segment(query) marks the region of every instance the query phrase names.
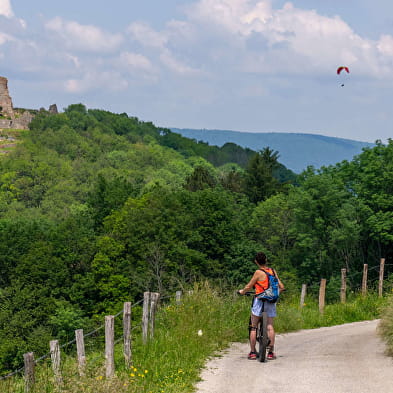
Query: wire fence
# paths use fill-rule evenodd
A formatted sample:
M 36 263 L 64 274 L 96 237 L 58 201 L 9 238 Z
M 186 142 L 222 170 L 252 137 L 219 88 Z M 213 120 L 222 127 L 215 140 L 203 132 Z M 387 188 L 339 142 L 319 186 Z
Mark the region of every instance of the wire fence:
M 0 381 L 7 379 L 19 374 L 25 370 L 25 366 L 24 366 L 16 370 L 0 377 Z M 95 329 L 87 333 L 83 334 L 83 338 L 87 338 L 96 334 L 105 328 L 104 323 Z M 46 359 L 51 358 L 51 351 L 34 360 L 34 363 L 37 364 Z M 59 346 L 60 349 L 62 349 L 76 343 L 76 338 L 75 338 Z M 143 299 L 142 299 L 132 304 L 131 309 L 143 303 Z M 115 314 L 113 318 L 116 318 L 123 314 L 123 309 Z M 138 326 L 134 326 L 131 330 L 132 331 L 140 327 L 140 323 Z M 122 337 L 115 342 L 118 343 L 124 338 Z M 166 299 L 171 297 L 169 296 L 165 297 L 160 298 L 162 299 Z
M 0 381 L 2 381 L 13 377 L 25 371 L 25 366 L 23 366 L 14 371 L 4 375 L 0 377 Z M 102 324 L 93 330 L 87 333 L 83 333 L 83 339 L 88 338 L 93 336 L 105 329 L 105 324 Z M 346 279 L 350 281 L 359 281 L 359 276 L 360 278 L 363 272 L 356 272 L 347 275 Z M 50 352 L 45 354 L 34 360 L 34 364 L 37 364 L 51 357 L 52 353 Z M 59 350 L 70 346 L 77 342 L 77 338 L 75 338 L 59 346 Z M 134 326 L 130 330 L 131 333 L 137 329 L 141 329 L 143 321 Z M 131 305 L 131 309 L 143 303 L 144 299 L 143 298 Z M 124 312 L 124 308 L 112 316 L 115 319 L 121 316 Z M 160 301 L 167 300 L 173 298 L 173 296 L 164 296 L 160 297 Z M 122 336 L 114 340 L 114 344 L 120 343 L 125 337 Z M 368 285 L 373 284 L 379 280 L 379 278 L 375 278 L 368 281 Z M 368 271 L 372 271 L 376 270 L 380 268 L 380 266 L 373 266 L 368 269 Z M 389 267 L 393 266 L 393 264 L 387 264 L 383 267 Z M 99 356 L 97 360 L 103 357 Z
M 352 273 L 346 274 L 346 278 L 351 287 L 352 290 L 356 290 L 362 288 L 362 279 L 363 271 L 357 271 Z M 379 264 L 371 267 L 368 267 L 367 272 L 368 270 L 367 284 L 369 288 L 372 288 L 375 284 L 379 282 L 380 278 L 376 276 L 370 279 L 370 272 L 375 272 L 379 273 L 380 268 Z M 389 276 L 389 268 L 393 266 L 393 264 L 384 264 L 385 271 L 384 272 L 384 278 Z M 341 278 L 337 275 L 338 276 L 332 276 L 328 281 L 334 281 L 338 282 Z M 309 285 L 310 288 L 319 288 L 319 282 L 315 282 L 313 285 Z M 392 277 L 391 276 L 393 286 L 393 275 Z M 393 274 L 393 270 L 390 274 Z
M 25 370 L 25 366 L 23 366 L 14 371 L 4 375 L 0 377 L 0 381 L 8 379 L 21 373 Z M 87 333 L 84 333 L 83 336 L 84 339 L 95 335 L 106 328 L 104 323 L 93 330 Z M 34 362 L 36 365 L 46 359 L 51 358 L 51 351 L 45 354 L 34 360 Z M 77 340 L 75 338 L 59 346 L 59 349 L 62 349 L 71 345 L 75 344 Z M 144 299 L 143 298 L 136 302 L 131 305 L 131 309 L 143 303 Z M 131 332 L 141 328 L 142 323 L 137 324 L 139 325 L 134 326 L 131 330 Z M 124 308 L 117 313 L 112 317 L 116 318 L 123 314 Z M 171 296 L 164 296 L 160 298 L 161 302 L 163 300 L 171 299 Z M 119 338 L 113 343 L 118 344 L 123 340 L 123 336 Z

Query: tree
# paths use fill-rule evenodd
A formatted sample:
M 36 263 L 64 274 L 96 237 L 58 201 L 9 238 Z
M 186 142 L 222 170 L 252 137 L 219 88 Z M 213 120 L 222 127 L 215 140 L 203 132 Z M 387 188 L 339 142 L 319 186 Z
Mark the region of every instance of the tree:
M 66 108 L 64 110 L 65 113 L 76 112 L 78 112 L 82 114 L 86 114 L 87 112 L 86 106 L 81 103 L 77 103 L 79 104 L 72 104 L 70 105 Z
M 206 188 L 213 188 L 216 184 L 216 180 L 211 174 L 208 169 L 202 166 L 197 166 L 194 171 L 191 175 L 187 177 L 185 186 L 184 186 L 187 190 L 192 191 L 202 190 Z
M 350 190 L 370 208 L 370 215 L 367 221 L 371 237 L 381 244 L 390 248 L 393 241 L 392 231 L 393 233 L 393 140 L 389 140 L 388 144 L 384 145 L 378 140 L 375 147 L 366 149 L 350 163 L 343 163 L 340 168 L 343 179 Z
M 290 254 L 292 259 L 300 274 L 310 281 L 315 281 L 323 277 L 328 278 L 338 273 L 342 267 L 359 265 L 363 259 L 362 253 L 355 250 L 360 250 L 360 240 L 359 235 L 363 229 L 361 222 L 364 213 L 361 203 L 346 189 L 342 180 L 332 168 L 321 169 L 318 174 L 310 167 L 299 179 L 300 187 L 294 187 L 289 193 L 288 202 L 294 216 L 290 230 L 294 239 L 294 245 Z
M 266 199 L 280 190 L 280 183 L 273 175 L 274 170 L 279 167 L 278 158 L 279 156 L 277 151 L 273 151 L 268 147 L 266 147 L 250 159 L 246 169 L 246 193 L 252 202 L 256 203 Z
M 110 214 L 114 210 L 121 208 L 127 199 L 131 196 L 135 196 L 133 185 L 128 182 L 124 179 L 118 177 L 108 180 L 101 174 L 99 174 L 95 186 L 89 194 L 89 204 L 93 209 L 94 213 L 93 214 L 96 227 L 101 227 L 103 223 L 104 218 Z
M 294 216 L 293 209 L 289 206 L 288 197 L 284 193 L 279 193 L 258 204 L 254 210 L 251 218 L 250 231 L 252 238 L 262 246 L 268 253 L 269 257 L 277 268 L 282 267 L 289 271 L 292 266 L 289 254 L 293 246 L 294 240 L 293 234 L 291 234 L 291 228 L 293 225 Z

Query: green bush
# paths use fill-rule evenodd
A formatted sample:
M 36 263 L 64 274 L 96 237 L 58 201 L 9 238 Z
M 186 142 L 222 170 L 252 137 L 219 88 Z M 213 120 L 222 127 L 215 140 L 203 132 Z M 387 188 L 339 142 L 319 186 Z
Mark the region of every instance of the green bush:
M 115 349 L 116 376 L 108 381 L 105 377 L 103 347 L 102 339 L 94 338 L 95 345 L 86 349 L 87 362 L 86 377 L 78 378 L 75 358 L 62 353 L 64 386 L 63 393 L 105 393 L 109 391 L 115 391 L 119 393 L 159 392 L 163 391 L 169 393 L 192 392 L 201 370 L 209 357 L 218 356 L 233 342 L 248 340 L 248 322 L 250 307 L 250 298 L 238 296 L 212 287 L 208 282 L 193 286 L 192 292 L 183 297 L 181 304 L 177 304 L 174 300 L 163 299 L 157 314 L 154 338 L 144 345 L 142 341 L 139 323 L 141 315 L 139 306 L 137 312 L 132 311 L 133 325 L 132 359 L 133 363 L 130 369 L 124 366 L 121 344 L 117 345 Z M 386 300 L 373 294 L 366 297 L 356 295 L 346 304 L 336 303 L 327 305 L 323 314 L 319 312 L 318 302 L 308 295 L 303 309 L 299 305 L 299 297 L 292 294 L 284 294 L 278 305 L 278 315 L 275 326 L 278 334 L 308 328 L 314 328 L 377 318 Z M 56 392 L 49 364 L 40 364 L 37 368 L 37 392 Z M 13 379 L 12 382 L 0 382 L 0 391 L 7 393 L 23 392 L 23 379 Z M 381 326 L 390 334 L 389 339 L 393 344 L 393 302 L 390 298 L 388 311 L 389 323 Z M 120 336 L 121 318 L 116 319 L 116 331 Z
M 382 317 L 381 321 L 379 325 L 379 332 L 382 338 L 386 344 L 386 350 L 389 355 L 393 357 L 393 298 L 391 295 L 386 305 L 382 311 Z

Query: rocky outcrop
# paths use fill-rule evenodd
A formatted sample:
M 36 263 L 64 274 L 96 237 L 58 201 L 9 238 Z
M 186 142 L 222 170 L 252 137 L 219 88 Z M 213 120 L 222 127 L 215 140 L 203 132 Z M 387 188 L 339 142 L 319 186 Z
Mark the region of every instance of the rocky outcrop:
M 21 116 L 17 117 L 13 120 L 10 128 L 19 129 L 28 129 L 28 127 L 31 121 L 32 121 L 34 117 L 35 116 L 28 111 L 25 111 Z
M 53 105 L 50 105 L 49 109 L 49 113 L 52 114 L 58 114 L 58 112 L 57 105 L 55 104 L 51 104 Z
M 0 118 L 0 129 L 7 129 L 12 128 L 12 120 L 8 119 Z
M 9 94 L 8 87 L 8 82 L 7 78 L 3 77 L 0 77 L 0 114 L 4 117 L 12 119 L 14 118 L 14 112 L 11 98 Z
M 27 129 L 30 123 L 34 117 L 33 113 L 37 113 L 37 111 L 14 108 L 12 102 L 8 89 L 8 80 L 4 77 L 0 77 L 0 129 Z M 57 105 L 53 103 L 49 108 L 49 114 L 58 114 Z M 45 108 L 41 108 L 42 111 L 46 112 Z

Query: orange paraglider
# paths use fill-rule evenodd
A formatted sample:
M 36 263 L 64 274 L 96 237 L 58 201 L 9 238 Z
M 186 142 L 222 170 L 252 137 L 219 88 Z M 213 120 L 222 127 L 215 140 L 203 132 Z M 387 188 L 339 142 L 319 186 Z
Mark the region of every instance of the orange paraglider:
M 345 69 L 346 73 L 348 73 L 349 75 L 350 72 L 348 67 L 346 66 L 341 66 L 337 68 L 337 75 L 340 75 L 342 71 L 344 71 Z M 342 88 L 344 85 L 344 83 L 342 83 L 341 86 Z
M 337 68 L 337 75 L 338 75 L 344 70 L 348 73 L 350 72 L 348 67 L 344 66 L 341 66 Z

